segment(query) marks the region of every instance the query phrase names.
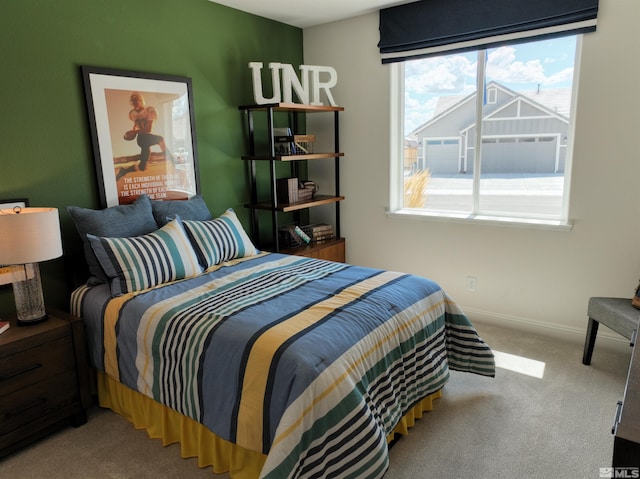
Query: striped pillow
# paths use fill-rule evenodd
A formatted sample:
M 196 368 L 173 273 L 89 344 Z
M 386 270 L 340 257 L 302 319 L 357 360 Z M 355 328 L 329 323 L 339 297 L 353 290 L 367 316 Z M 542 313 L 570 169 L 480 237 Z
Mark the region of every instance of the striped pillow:
M 256 255 L 258 252 L 240 223 L 233 209 L 229 209 L 223 214 L 214 220 L 202 221 L 185 220 L 183 224 L 201 264 L 205 269 L 232 259 Z
M 180 220 L 176 218 L 155 232 L 140 236 L 128 238 L 113 238 L 99 237 L 88 234 L 88 239 L 101 265 L 111 280 L 111 292 L 114 297 L 125 293 L 143 290 L 168 282 L 195 276 L 202 271 L 195 253 L 191 245 Z

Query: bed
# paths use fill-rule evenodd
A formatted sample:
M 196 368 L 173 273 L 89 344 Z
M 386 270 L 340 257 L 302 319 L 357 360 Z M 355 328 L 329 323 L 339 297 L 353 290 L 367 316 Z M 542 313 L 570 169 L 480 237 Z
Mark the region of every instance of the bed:
M 462 311 L 434 281 L 412 275 L 302 257 L 257 251 L 231 209 L 213 220 L 208 211 L 192 212 L 184 201 L 176 211 L 157 212 L 146 233 L 109 235 L 112 221 L 88 221 L 83 215 L 105 215 L 78 208 L 69 209 L 86 246 L 87 262 L 101 265 L 103 278 L 95 278 L 72 292 L 71 311 L 84 320 L 92 365 L 96 371 L 100 402 L 167 443 L 180 442 L 183 457 L 197 456 L 200 467 L 212 466 L 214 472 L 229 472 L 232 479 L 336 477 L 381 478 L 388 468 L 388 442 L 397 434 L 404 434 L 439 395 L 452 369 L 488 376 L 495 375 L 494 356 Z M 130 207 L 154 212 L 154 202 L 142 201 Z

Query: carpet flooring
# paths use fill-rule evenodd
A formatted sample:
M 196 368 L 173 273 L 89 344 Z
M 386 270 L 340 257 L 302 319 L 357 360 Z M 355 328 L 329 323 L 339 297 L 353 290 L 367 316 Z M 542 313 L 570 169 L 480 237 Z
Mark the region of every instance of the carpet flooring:
M 453 371 L 440 399 L 434 402 L 434 410 L 425 414 L 407 436 L 396 442 L 390 452 L 390 468 L 384 479 L 469 478 L 485 479 L 502 478 L 544 479 L 549 478 L 580 479 L 599 478 L 599 469 L 611 466 L 613 439 L 611 432 L 617 401 L 622 398 L 631 350 L 622 343 L 597 341 L 591 367 L 581 364 L 582 344 L 476 322 L 480 335 L 497 352 L 498 372 L 494 379 Z M 108 410 L 92 407 L 88 423 L 78 428 L 66 428 L 0 461 L 0 478 L 23 479 L 144 479 L 149 478 L 228 479 L 228 475 L 214 475 L 209 468 L 199 469 L 196 458 L 181 459 L 179 445 L 162 446 L 161 440 L 150 440 L 144 431 L 136 430 L 125 420 Z

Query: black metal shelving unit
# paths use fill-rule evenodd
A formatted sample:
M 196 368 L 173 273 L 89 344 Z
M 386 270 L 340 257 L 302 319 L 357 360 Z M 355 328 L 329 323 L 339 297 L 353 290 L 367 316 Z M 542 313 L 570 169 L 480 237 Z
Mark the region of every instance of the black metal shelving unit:
M 258 105 L 247 105 L 238 107 L 245 113 L 247 124 L 249 154 L 242 157 L 249 165 L 250 202 L 245 205 L 250 210 L 252 238 L 260 245 L 258 210 L 271 211 L 272 251 L 281 252 L 278 234 L 279 222 L 279 213 L 288 212 L 298 213 L 308 208 L 335 203 L 335 241 L 344 242 L 340 232 L 340 202 L 345 199 L 340 193 L 340 158 L 344 156 L 339 147 L 339 113 L 344 111 L 344 107 L 307 105 L 290 103 L 273 103 Z M 300 115 L 307 114 L 332 113 L 334 126 L 334 150 L 329 152 L 315 152 L 308 154 L 284 155 L 276 154 L 274 135 L 274 114 L 280 112 L 288 113 L 288 126 L 294 134 L 299 134 Z M 277 189 L 277 164 L 284 162 L 289 163 L 291 177 L 299 177 L 299 162 L 304 161 L 334 159 L 334 177 L 335 187 L 333 195 L 315 195 L 311 200 L 294 203 L 283 203 L 278 200 Z M 258 198 L 257 163 L 262 161 L 269 162 L 269 198 Z M 257 114 L 262 115 L 266 124 L 267 146 L 264 152 L 257 152 L 255 124 Z

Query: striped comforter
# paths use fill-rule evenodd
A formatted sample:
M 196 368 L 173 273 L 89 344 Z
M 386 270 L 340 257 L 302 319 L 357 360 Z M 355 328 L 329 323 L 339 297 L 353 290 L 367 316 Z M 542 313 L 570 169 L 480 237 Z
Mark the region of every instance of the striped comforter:
M 265 254 L 226 263 L 197 277 L 111 299 L 105 286 L 77 290 L 72 297 L 73 310 L 85 320 L 94 366 L 133 389 L 196 420 L 222 438 L 268 455 L 261 478 L 335 477 L 382 478 L 388 467 L 387 437 L 402 416 L 422 398 L 442 388 L 453 369 L 494 376 L 494 356 L 459 309 L 436 283 L 416 276 L 294 256 Z

